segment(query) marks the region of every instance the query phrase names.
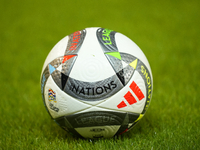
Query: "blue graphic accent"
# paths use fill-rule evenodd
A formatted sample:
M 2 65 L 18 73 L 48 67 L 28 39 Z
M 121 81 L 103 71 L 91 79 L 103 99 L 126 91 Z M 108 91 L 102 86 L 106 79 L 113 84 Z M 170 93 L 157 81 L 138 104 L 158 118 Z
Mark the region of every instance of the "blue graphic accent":
M 50 64 L 49 63 L 49 69 L 51 75 L 56 69 Z
M 41 88 L 41 92 L 43 96 L 44 85 L 45 81 L 46 81 L 45 74 L 43 74 L 42 79 Z

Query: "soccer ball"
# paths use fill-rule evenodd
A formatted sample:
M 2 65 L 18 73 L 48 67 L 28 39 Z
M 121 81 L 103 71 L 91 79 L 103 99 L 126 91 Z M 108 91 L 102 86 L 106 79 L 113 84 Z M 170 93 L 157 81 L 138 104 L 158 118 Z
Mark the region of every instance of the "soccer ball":
M 102 137 L 107 138 L 119 135 L 130 130 L 144 115 L 149 106 L 152 95 L 153 87 L 153 81 L 151 69 L 147 59 L 142 51 L 134 42 L 124 35 L 109 29 L 92 27 L 77 31 L 65 37 L 56 44 L 50 52 L 45 60 L 41 75 L 41 90 L 43 101 L 47 111 L 55 122 L 63 129 L 75 135 L 86 138 L 98 138 Z

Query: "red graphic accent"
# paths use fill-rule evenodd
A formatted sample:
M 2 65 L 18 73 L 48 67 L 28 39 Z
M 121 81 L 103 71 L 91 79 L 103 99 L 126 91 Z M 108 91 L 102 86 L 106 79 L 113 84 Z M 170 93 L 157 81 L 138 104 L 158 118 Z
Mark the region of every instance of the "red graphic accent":
M 77 31 L 73 33 L 73 37 L 71 45 L 69 49 L 70 50 L 76 50 L 78 44 L 80 39 L 81 32 L 79 31 Z
M 144 95 L 141 90 L 135 82 L 133 81 L 129 87 L 130 87 L 130 88 L 135 94 L 139 100 L 139 101 L 143 99 L 144 97 Z M 133 95 L 132 95 L 130 91 L 128 91 L 124 96 L 124 97 L 129 104 L 131 105 L 137 103 L 137 101 Z M 119 109 L 127 106 L 125 102 L 123 101 L 121 102 L 116 106 L 119 108 Z
M 77 55 L 67 55 L 63 57 L 63 59 L 62 63 L 66 62 L 66 61 L 75 56 Z
M 142 100 L 144 97 L 144 95 L 141 90 L 134 81 L 133 81 L 130 86 L 130 88 L 135 94 L 138 98 L 140 100 Z
M 125 102 L 123 100 L 121 103 L 117 105 L 118 108 L 122 108 L 127 106 Z
M 118 135 L 120 135 L 128 131 L 128 127 L 127 130 L 126 128 L 124 132 L 123 130 L 123 132 Z
M 130 105 L 131 105 L 137 102 L 133 95 L 132 95 L 130 91 L 128 91 L 124 96 L 124 97 Z

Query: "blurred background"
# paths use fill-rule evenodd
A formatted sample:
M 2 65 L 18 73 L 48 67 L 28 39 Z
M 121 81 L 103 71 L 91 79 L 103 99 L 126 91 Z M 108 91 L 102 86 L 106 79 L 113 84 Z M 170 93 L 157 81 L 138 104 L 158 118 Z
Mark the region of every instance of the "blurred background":
M 137 146 L 143 146 L 159 148 L 198 149 L 199 145 L 200 123 L 199 106 L 200 64 L 200 43 L 199 45 L 200 35 L 199 21 L 200 15 L 200 1 L 196 0 L 180 0 L 151 1 L 145 0 L 141 1 L 125 0 L 121 1 L 107 0 L 97 1 L 75 0 L 71 1 L 67 0 L 51 1 L 43 0 L 37 1 L 29 0 L 25 1 L 21 0 L 0 0 L 0 60 L 0 93 L 1 97 L 0 112 L 0 149 L 26 148 L 30 147 L 34 148 L 38 147 L 43 148 L 48 145 L 49 141 L 54 141 L 55 146 L 60 141 L 68 146 L 73 139 L 68 137 L 68 141 L 64 140 L 66 135 L 50 118 L 43 105 L 40 90 L 40 76 L 43 64 L 47 55 L 52 48 L 61 38 L 74 32 L 89 27 L 99 27 L 108 28 L 124 34 L 130 38 L 142 49 L 150 63 L 154 79 L 154 90 L 151 104 L 145 116 L 137 126 L 122 138 L 129 139 Z M 124 144 L 120 143 L 115 145 L 117 147 Z

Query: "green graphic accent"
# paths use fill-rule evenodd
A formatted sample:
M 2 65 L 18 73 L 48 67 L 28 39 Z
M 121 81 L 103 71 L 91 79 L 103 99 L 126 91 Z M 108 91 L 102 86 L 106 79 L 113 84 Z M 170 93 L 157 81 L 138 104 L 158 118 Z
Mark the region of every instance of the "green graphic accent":
M 117 58 L 121 60 L 121 56 L 119 52 L 107 52 L 109 53 L 104 53 L 110 55 Z
M 111 45 L 112 43 L 110 36 L 110 33 L 114 30 L 105 29 L 101 32 L 103 33 L 102 36 L 102 40 L 106 42 L 103 44 L 107 45 Z

